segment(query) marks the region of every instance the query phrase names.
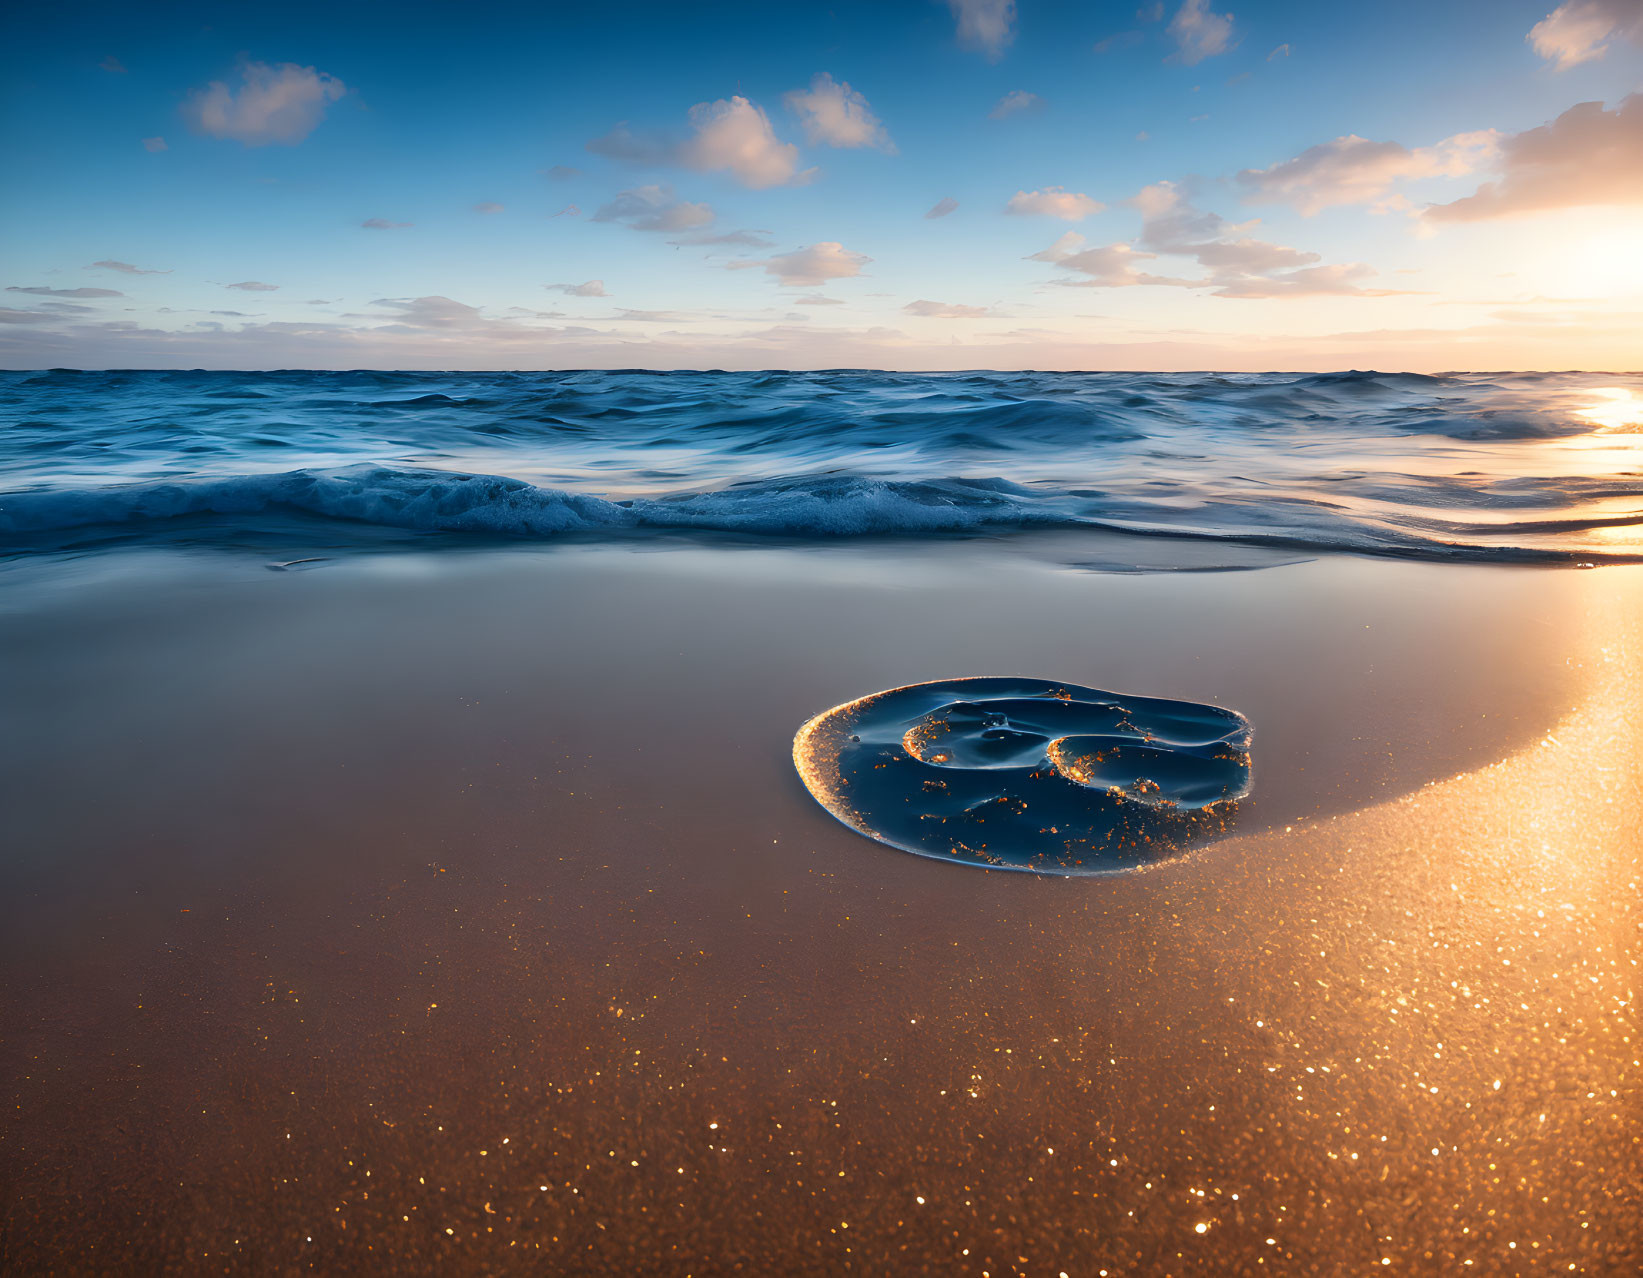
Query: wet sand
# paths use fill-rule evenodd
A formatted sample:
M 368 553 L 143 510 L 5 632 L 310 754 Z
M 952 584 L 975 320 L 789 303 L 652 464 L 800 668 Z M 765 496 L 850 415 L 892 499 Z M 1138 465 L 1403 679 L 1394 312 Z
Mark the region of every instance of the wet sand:
M 1559 573 L 1330 559 L 1248 572 L 1120 575 L 1056 568 L 1005 543 L 794 550 L 680 546 L 381 555 L 271 574 L 257 557 L 143 552 L 13 563 L 0 594 L 0 784 L 2 1261 L 7 1272 L 1117 1273 L 1631 1272 L 1643 1263 L 1637 987 L 1643 569 Z M 1255 723 L 1255 791 L 1234 837 L 1141 873 L 1078 880 L 996 873 L 921 859 L 874 844 L 828 818 L 791 772 L 791 734 L 809 714 L 865 692 L 922 679 L 1001 672 L 1230 705 Z

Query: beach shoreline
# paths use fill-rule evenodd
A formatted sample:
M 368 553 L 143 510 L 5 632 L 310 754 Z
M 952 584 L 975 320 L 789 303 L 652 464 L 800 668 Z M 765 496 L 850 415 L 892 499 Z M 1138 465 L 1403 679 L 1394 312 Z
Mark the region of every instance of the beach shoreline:
M 8 1270 L 289 1271 L 369 1266 L 602 1273 L 1339 1271 L 1343 1263 L 1503 1267 L 1507 1242 L 1610 1272 L 1634 1256 L 1638 1153 L 1622 1121 L 1638 1102 L 1633 1050 L 1639 791 L 1628 748 L 1643 571 L 1558 572 L 1329 558 L 1244 572 L 1108 574 L 978 540 L 802 549 L 686 544 L 365 555 L 275 573 L 253 552 L 151 551 L 15 560 L 6 568 L 7 840 L 4 1072 L 14 1102 L 0 1128 Z M 787 757 L 793 730 L 826 704 L 916 679 L 1005 671 L 1229 705 L 1255 723 L 1255 795 L 1232 838 L 1140 872 L 1079 881 L 943 865 L 874 844 L 833 821 L 803 791 Z

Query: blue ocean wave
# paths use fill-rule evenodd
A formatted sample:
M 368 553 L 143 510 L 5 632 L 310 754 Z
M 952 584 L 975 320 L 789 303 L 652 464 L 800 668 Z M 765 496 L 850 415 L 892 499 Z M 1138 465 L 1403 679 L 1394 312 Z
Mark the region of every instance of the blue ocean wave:
M 1627 530 L 1643 522 L 1643 458 L 1634 435 L 1592 417 L 1591 406 L 1643 394 L 1637 376 L 1574 374 L 1429 375 L 1413 374 L 682 373 L 594 372 L 525 374 L 102 372 L 0 373 L 0 546 L 19 554 L 51 545 L 54 535 L 99 527 L 128 542 L 161 537 L 179 519 L 232 525 L 249 517 L 288 514 L 346 525 L 534 539 L 693 531 L 804 538 L 1006 532 L 1061 527 L 1442 559 L 1558 562 L 1636 558 Z

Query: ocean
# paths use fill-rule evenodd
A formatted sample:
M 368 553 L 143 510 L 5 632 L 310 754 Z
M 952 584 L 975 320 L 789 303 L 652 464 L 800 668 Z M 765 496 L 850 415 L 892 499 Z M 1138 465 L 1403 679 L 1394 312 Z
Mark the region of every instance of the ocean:
M 1643 374 L 1531 373 L 1428 375 L 1368 372 L 1231 374 L 570 371 L 501 373 L 130 371 L 0 372 L 0 551 L 11 554 L 222 538 L 323 525 L 328 545 L 380 545 L 383 529 L 467 539 L 596 540 L 687 533 L 811 540 L 877 536 L 1002 535 L 1038 529 L 1100 529 L 1142 537 L 1446 560 L 1597 564 L 1643 557 L 1634 529 L 1643 521 Z

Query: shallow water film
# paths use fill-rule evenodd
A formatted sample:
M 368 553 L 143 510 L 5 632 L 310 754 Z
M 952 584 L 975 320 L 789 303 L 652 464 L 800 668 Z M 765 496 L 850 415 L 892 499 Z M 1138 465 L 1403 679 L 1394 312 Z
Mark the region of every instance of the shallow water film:
M 1214 706 L 1116 694 L 1075 685 L 1023 678 L 985 677 L 918 684 L 876 693 L 834 708 L 804 724 L 794 742 L 795 764 L 812 795 L 845 824 L 890 845 L 920 854 L 996 868 L 1063 874 L 1102 873 L 1154 861 L 1206 836 L 1225 832 L 1250 786 L 1251 725 L 1240 714 Z

